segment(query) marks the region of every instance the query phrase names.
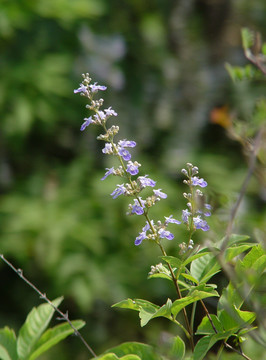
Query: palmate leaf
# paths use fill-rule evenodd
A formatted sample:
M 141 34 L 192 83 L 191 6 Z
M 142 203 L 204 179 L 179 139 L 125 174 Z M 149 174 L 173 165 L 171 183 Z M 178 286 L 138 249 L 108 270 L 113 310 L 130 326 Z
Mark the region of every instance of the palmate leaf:
M 146 344 L 135 342 L 125 342 L 127 343 L 123 343 L 118 346 L 108 350 L 106 354 L 114 353 L 117 357 L 118 358 L 104 358 L 100 357 L 101 360 L 115 360 L 119 359 L 128 360 L 135 360 L 135 358 L 130 358 L 125 357 L 125 355 L 129 356 L 130 355 L 134 355 L 141 359 L 142 360 L 162 360 L 162 357 L 155 351 L 153 347 Z M 105 354 L 101 355 L 104 356 Z
M 9 327 L 4 327 L 6 328 L 0 329 L 0 359 L 3 360 L 17 360 L 16 340 L 16 338 L 15 334 L 13 330 L 8 328 Z
M 47 327 L 53 315 L 55 310 L 51 305 L 46 303 L 47 304 L 42 304 L 36 308 L 33 308 L 27 317 L 25 322 L 21 328 L 19 332 L 17 343 L 17 350 L 18 356 L 20 360 L 25 360 L 29 358 L 36 343 L 39 339 Z M 53 301 L 53 304 L 57 307 L 62 302 L 63 298 L 61 297 Z
M 74 331 L 70 325 L 66 322 L 47 330 L 41 337 L 34 346 L 29 357 L 29 360 L 33 360 L 65 338 L 70 335 L 74 333 Z M 85 322 L 81 320 L 74 320 L 76 321 L 72 321 L 73 326 L 78 330 L 84 326 Z

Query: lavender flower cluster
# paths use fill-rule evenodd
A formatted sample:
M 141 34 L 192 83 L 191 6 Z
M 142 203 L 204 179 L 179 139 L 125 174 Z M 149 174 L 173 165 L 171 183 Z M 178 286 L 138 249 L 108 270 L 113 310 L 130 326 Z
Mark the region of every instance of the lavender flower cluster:
M 95 101 L 94 97 L 98 92 L 106 90 L 106 87 L 96 83 L 92 84 L 88 73 L 83 75 L 83 81 L 78 89 L 74 90 L 74 92 L 86 97 L 90 102 L 85 106 L 95 114 L 83 120 L 80 130 L 83 131 L 91 124 L 101 126 L 104 132 L 97 137 L 98 140 L 103 140 L 105 144 L 102 150 L 103 154 L 116 156 L 119 163 L 118 167 L 107 168 L 105 173 L 101 180 L 105 180 L 108 176 L 112 175 L 121 177 L 125 181 L 121 184 L 118 184 L 111 195 L 114 199 L 122 195 L 133 198 L 133 203 L 129 204 L 128 210 L 128 215 L 142 215 L 147 219 L 145 224 L 135 241 L 135 245 L 140 245 L 144 239 L 154 240 L 159 244 L 162 239 L 172 240 L 174 236 L 168 229 L 168 224 L 181 224 L 181 221 L 176 219 L 171 215 L 165 218 L 164 222 L 159 221 L 155 222 L 149 218 L 149 209 L 162 199 L 166 199 L 168 195 L 160 189 L 152 189 L 152 194 L 144 199 L 139 195 L 147 187 L 154 188 L 157 183 L 146 175 L 139 175 L 139 168 L 142 164 L 132 160 L 132 156 L 129 149 L 133 148 L 137 145 L 135 141 L 125 139 L 115 142 L 114 139 L 119 131 L 119 127 L 114 125 L 107 127 L 107 120 L 112 116 L 117 116 L 117 113 L 110 107 L 106 109 L 102 110 L 104 100 L 101 98 Z M 183 169 L 182 172 L 189 178 L 185 181 L 192 191 L 184 196 L 190 201 L 187 203 L 188 209 L 183 210 L 182 220 L 188 227 L 194 231 L 198 228 L 206 232 L 209 228 L 206 221 L 201 216 L 208 216 L 207 212 L 203 213 L 200 209 L 196 208 L 195 198 L 202 195 L 200 190 L 193 191 L 197 187 L 207 187 L 206 181 L 196 176 L 199 170 L 188 163 L 188 170 Z M 210 205 L 205 204 L 205 209 L 210 210 Z

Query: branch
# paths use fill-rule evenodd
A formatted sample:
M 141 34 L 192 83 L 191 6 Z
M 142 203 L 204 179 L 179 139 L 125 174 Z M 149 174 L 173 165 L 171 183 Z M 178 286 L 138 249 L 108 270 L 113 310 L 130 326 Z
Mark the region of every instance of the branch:
M 65 314 L 48 299 L 45 293 L 43 293 L 33 284 L 23 275 L 23 271 L 20 269 L 15 268 L 4 256 L 3 254 L 0 254 L 0 256 L 5 263 L 27 284 L 36 292 L 38 293 L 41 299 L 45 300 L 48 304 L 52 306 L 53 308 L 60 316 L 59 320 L 65 320 L 70 326 L 73 330 L 75 335 L 80 338 L 80 339 L 83 343 L 87 349 L 92 355 L 92 356 L 96 358 L 97 356 L 95 353 L 80 333 L 72 323 L 69 319 L 67 311 Z

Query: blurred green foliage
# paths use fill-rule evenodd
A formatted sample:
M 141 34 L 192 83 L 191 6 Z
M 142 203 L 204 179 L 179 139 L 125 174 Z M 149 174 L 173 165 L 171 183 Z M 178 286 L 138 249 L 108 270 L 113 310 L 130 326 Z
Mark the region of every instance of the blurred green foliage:
M 158 262 L 158 252 L 146 243 L 140 248 L 133 247 L 134 239 L 143 223 L 141 219 L 125 217 L 127 202 L 123 199 L 112 200 L 109 195 L 117 184 L 113 178 L 100 182 L 105 167 L 110 167 L 109 159 L 104 158 L 94 131 L 78 132 L 83 117 L 87 116 L 81 99 L 73 94 L 73 89 L 78 87 L 81 73 L 89 71 L 95 80 L 109 87 L 104 101 L 107 107 L 111 105 L 119 114 L 118 121 L 123 137 L 136 140 L 138 144 L 135 156 L 142 165 L 142 171 L 158 181 L 159 186 L 168 193 L 168 201 L 161 203 L 155 213 L 158 218 L 173 213 L 176 218 L 184 206 L 182 177 L 177 173 L 188 160 L 198 166 L 201 174 L 209 182 L 210 200 L 217 212 L 211 219 L 212 231 L 208 236 L 215 240 L 224 234 L 230 210 L 244 178 L 247 164 L 239 141 L 228 137 L 225 128 L 210 120 L 212 111 L 225 105 L 229 107 L 228 116 L 246 123 L 265 121 L 265 103 L 262 99 L 266 80 L 246 80 L 233 84 L 224 67 L 224 62 L 252 69 L 243 55 L 240 32 L 242 26 L 256 28 L 265 40 L 265 23 L 266 3 L 262 0 L 231 2 L 227 0 L 210 2 L 203 0 L 194 2 L 185 0 L 176 1 L 58 0 L 49 1 L 1 0 L 0 5 L 0 107 L 1 111 L 0 132 L 0 250 L 38 284 L 43 284 L 49 297 L 64 295 L 71 311 L 89 319 L 87 334 L 88 340 L 103 350 L 122 341 L 141 340 L 143 336 L 134 317 L 127 316 L 118 320 L 109 308 L 111 304 L 127 297 L 137 296 L 159 301 L 165 284 L 159 289 L 145 279 L 151 264 Z M 265 217 L 263 181 L 258 167 L 257 176 L 253 178 L 237 219 L 237 230 L 262 240 Z M 10 318 L 17 329 L 34 301 L 34 294 L 25 292 L 16 308 L 21 286 L 15 282 L 10 291 L 1 297 L 0 324 L 2 328 Z M 0 263 L 1 279 L 5 282 L 13 281 L 7 269 Z M 177 238 L 182 243 L 186 230 L 180 228 Z M 145 332 L 146 336 L 154 340 L 156 330 Z M 174 252 L 177 244 L 168 243 L 167 247 Z M 67 358 L 72 352 L 62 351 L 62 358 Z

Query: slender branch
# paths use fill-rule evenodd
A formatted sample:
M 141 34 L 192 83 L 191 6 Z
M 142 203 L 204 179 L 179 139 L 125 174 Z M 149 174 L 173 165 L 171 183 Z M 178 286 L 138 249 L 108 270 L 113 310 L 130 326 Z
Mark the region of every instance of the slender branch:
M 232 233 L 233 225 L 237 211 L 238 211 L 241 201 L 242 201 L 247 189 L 248 184 L 255 169 L 256 163 L 256 159 L 257 153 L 259 149 L 260 143 L 262 137 L 263 129 L 261 129 L 258 133 L 255 139 L 252 153 L 251 154 L 249 161 L 248 171 L 246 176 L 241 187 L 239 195 L 237 200 L 231 211 L 229 222 L 226 231 L 226 235 L 221 247 L 219 257 L 220 261 L 227 247 L 231 233 Z
M 188 331 L 190 335 L 189 341 L 190 341 L 192 351 L 194 351 L 194 346 L 193 333 L 189 322 L 187 313 L 185 308 L 182 309 L 182 310 L 186 325 Z M 169 269 L 171 274 L 172 280 L 174 285 L 179 299 L 182 299 L 182 295 L 178 284 L 177 279 L 170 264 L 167 263 Z M 167 255 L 163 247 L 159 242 L 158 244 L 164 256 L 168 256 Z
M 3 254 L 0 254 L 0 256 L 2 259 L 16 274 L 39 295 L 41 299 L 45 300 L 48 304 L 52 306 L 55 311 L 61 316 L 60 320 L 64 320 L 67 321 L 70 326 L 73 330 L 75 335 L 80 338 L 80 339 L 88 350 L 92 355 L 92 356 L 96 358 L 97 356 L 95 353 L 80 333 L 72 323 L 69 319 L 67 311 L 65 314 L 48 299 L 45 293 L 43 293 L 32 283 L 23 275 L 23 271 L 21 269 L 17 268 L 5 258 Z

